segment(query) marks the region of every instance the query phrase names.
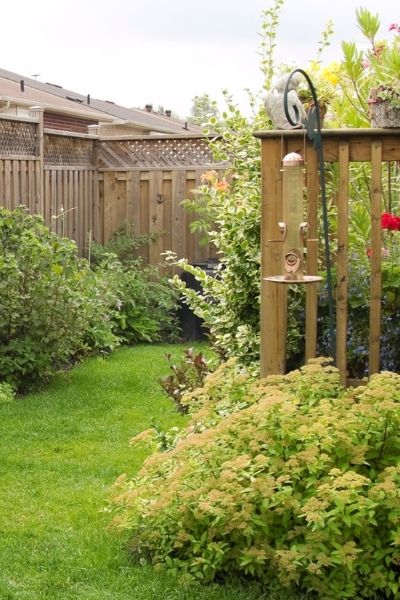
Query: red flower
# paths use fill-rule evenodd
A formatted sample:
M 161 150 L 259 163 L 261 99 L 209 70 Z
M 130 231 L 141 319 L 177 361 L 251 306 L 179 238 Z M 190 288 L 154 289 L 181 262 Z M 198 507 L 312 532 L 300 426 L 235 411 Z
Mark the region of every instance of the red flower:
M 396 23 L 392 23 L 391 25 L 390 23 L 389 29 L 388 27 L 389 31 L 390 31 L 394 30 L 399 33 L 400 32 L 400 28 L 398 24 Z
M 381 225 L 382 229 L 393 230 L 400 230 L 400 217 L 394 215 L 390 213 L 383 213 L 381 217 Z

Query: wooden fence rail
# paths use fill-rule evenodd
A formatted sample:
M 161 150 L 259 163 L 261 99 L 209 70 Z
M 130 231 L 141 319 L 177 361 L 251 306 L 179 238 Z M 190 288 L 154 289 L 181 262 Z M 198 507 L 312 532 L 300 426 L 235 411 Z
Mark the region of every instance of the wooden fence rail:
M 382 245 L 381 218 L 383 207 L 382 178 L 382 162 L 387 161 L 400 161 L 400 130 L 361 129 L 357 130 L 327 130 L 323 131 L 324 157 L 326 162 L 338 163 L 339 174 L 336 198 L 338 215 L 337 220 L 337 244 L 335 249 L 337 274 L 336 289 L 336 357 L 343 384 L 347 381 L 348 301 L 348 271 L 349 241 L 348 232 L 349 210 L 349 170 L 351 162 L 368 162 L 371 166 L 371 258 L 370 262 L 371 268 L 369 342 L 369 375 L 379 371 L 380 363 L 381 303 L 381 249 Z M 314 149 L 302 130 L 257 132 L 256 136 L 262 139 L 262 267 L 261 316 L 261 372 L 263 376 L 285 372 L 286 311 L 287 293 L 285 285 L 264 281 L 265 277 L 280 274 L 282 269 L 282 257 L 281 244 L 275 242 L 282 238 L 278 223 L 282 221 L 282 158 L 290 152 L 299 152 L 305 157 L 307 203 L 308 234 L 306 270 L 309 275 L 317 275 L 317 220 L 319 169 Z M 307 359 L 316 356 L 317 340 L 317 302 L 318 284 L 306 284 L 306 322 L 305 353 Z

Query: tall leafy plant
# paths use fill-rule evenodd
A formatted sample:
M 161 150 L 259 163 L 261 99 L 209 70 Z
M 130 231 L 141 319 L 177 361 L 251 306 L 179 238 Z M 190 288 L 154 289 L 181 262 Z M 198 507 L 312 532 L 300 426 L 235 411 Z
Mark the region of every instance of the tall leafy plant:
M 249 96 L 254 115 L 250 118 L 243 115 L 230 95 L 225 92 L 226 110 L 221 113 L 221 119 L 211 118 L 205 131 L 210 136 L 210 145 L 216 162 L 230 165 L 224 172 L 211 171 L 203 176 L 203 180 L 193 199 L 186 201 L 186 208 L 197 215 L 192 228 L 205 232 L 218 251 L 219 265 L 211 277 L 201 269 L 193 266 L 183 259 L 177 261 L 174 255 L 167 258 L 190 273 L 200 282 L 203 290 L 200 294 L 186 287 L 179 277 L 175 276 L 175 284 L 195 313 L 203 319 L 208 328 L 214 349 L 223 356 L 236 356 L 246 363 L 257 361 L 259 354 L 260 271 L 261 173 L 261 153 L 259 140 L 254 137 L 254 131 L 272 127 L 263 107 L 261 96 L 253 93 Z M 282 0 L 275 0 L 270 9 L 264 11 L 261 35 L 261 70 L 264 76 L 264 89 L 270 89 L 274 77 L 287 67 L 278 68 L 275 64 L 274 57 Z M 298 352 L 301 334 L 297 318 L 301 312 L 301 302 L 302 290 L 292 290 L 289 304 L 288 353 L 293 356 Z M 322 46 L 326 45 L 327 41 L 325 36 Z
M 159 268 L 144 264 L 140 254 L 141 247 L 150 243 L 154 240 L 154 235 L 133 235 L 125 225 L 117 230 L 106 245 L 92 244 L 91 251 L 91 265 L 95 272 L 102 275 L 108 282 L 110 289 L 114 290 L 116 301 L 110 307 L 110 316 L 114 332 L 123 343 L 130 344 L 141 342 L 153 342 L 163 340 L 174 341 L 179 335 L 179 327 L 177 321 L 177 293 L 166 277 L 161 276 Z
M 0 379 L 11 383 L 22 390 L 45 377 L 77 355 L 88 351 L 94 346 L 97 350 L 114 347 L 119 342 L 112 330 L 112 325 L 109 316 L 109 306 L 116 298 L 103 279 L 90 270 L 86 261 L 78 259 L 76 243 L 51 233 L 39 216 L 30 216 L 23 207 L 13 211 L 0 208 Z

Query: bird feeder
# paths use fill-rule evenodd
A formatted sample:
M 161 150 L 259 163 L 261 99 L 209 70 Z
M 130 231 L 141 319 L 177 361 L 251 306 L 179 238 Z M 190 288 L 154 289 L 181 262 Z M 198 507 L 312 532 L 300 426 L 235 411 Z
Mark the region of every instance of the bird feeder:
M 307 232 L 307 224 L 304 220 L 303 196 L 304 162 L 302 156 L 295 151 L 286 155 L 283 159 L 282 177 L 283 183 L 282 189 L 283 221 L 278 224 L 281 234 L 281 240 L 275 240 L 282 242 L 282 272 L 274 276 L 265 277 L 264 280 L 277 283 L 290 284 L 304 284 L 322 281 L 322 277 L 304 274 L 304 256 Z

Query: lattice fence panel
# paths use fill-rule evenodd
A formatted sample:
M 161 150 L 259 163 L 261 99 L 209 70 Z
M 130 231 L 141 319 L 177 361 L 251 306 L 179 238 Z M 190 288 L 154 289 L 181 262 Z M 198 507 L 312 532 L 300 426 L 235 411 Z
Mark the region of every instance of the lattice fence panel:
M 0 156 L 34 156 L 36 153 L 37 129 L 37 123 L 23 122 L 4 119 L 0 119 Z
M 110 141 L 104 141 L 100 144 L 99 157 L 99 168 L 136 168 L 145 170 L 151 168 L 172 169 L 182 167 L 190 168 L 214 165 L 215 163 L 207 141 L 202 138 L 168 138 L 164 139 L 141 139 Z
M 95 167 L 94 141 L 93 140 L 76 137 L 62 136 L 51 134 L 44 134 L 44 161 L 46 166 L 66 166 Z

